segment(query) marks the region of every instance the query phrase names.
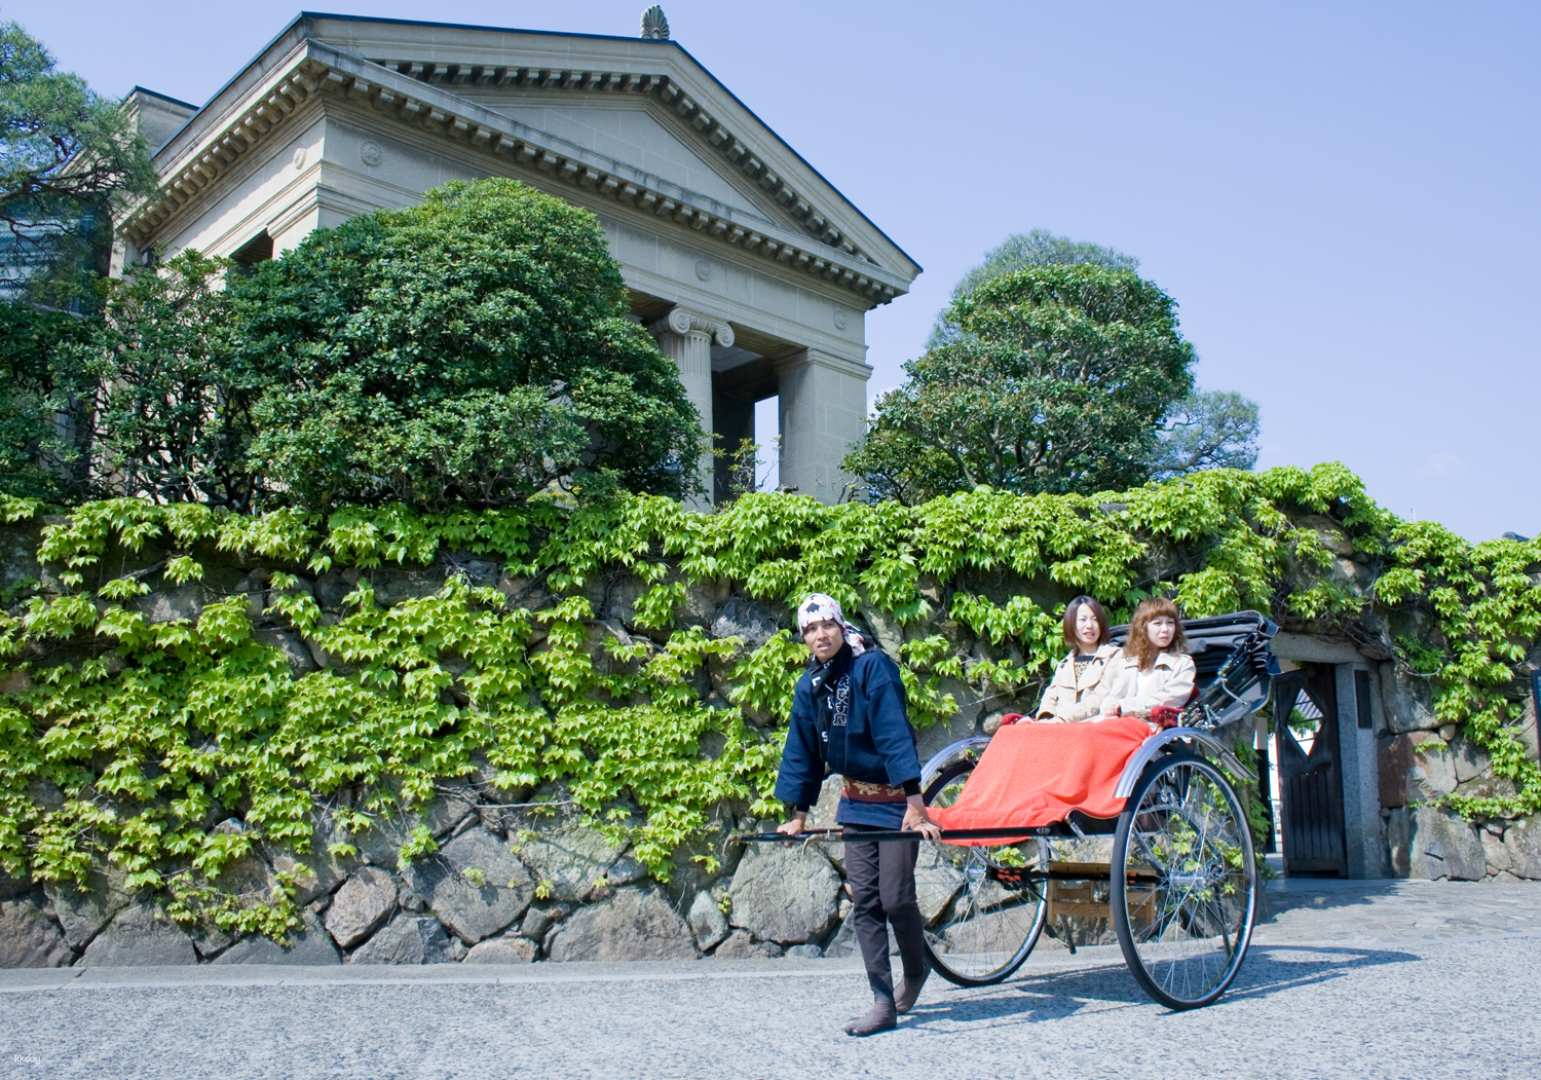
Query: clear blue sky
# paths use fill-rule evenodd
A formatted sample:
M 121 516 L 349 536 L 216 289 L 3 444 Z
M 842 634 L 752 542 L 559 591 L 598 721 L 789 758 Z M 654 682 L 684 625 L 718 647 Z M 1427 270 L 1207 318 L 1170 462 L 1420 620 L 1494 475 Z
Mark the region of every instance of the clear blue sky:
M 956 278 L 1006 233 L 1039 227 L 1127 251 L 1179 303 L 1184 333 L 1198 348 L 1200 385 L 1243 392 L 1262 406 L 1262 467 L 1339 459 L 1363 475 L 1373 497 L 1404 517 L 1435 518 L 1472 539 L 1541 532 L 1541 489 L 1535 462 L 1541 415 L 1541 60 L 1541 4 L 1531 2 L 1185 3 L 784 2 L 753 4 L 667 0 L 673 35 L 926 268 L 910 294 L 868 316 L 872 395 L 898 384 Z M 101 93 L 119 95 L 136 83 L 200 104 L 300 10 L 284 2 L 134 4 L 27 0 L 0 5 Z M 570 0 L 547 4 L 317 0 L 323 11 L 629 35 L 636 32 L 645 0 Z

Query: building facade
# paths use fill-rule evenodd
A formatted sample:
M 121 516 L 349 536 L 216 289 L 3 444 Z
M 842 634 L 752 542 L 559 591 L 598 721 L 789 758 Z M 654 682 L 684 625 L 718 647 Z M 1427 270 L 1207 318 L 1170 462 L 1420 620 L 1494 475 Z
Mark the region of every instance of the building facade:
M 160 194 L 129 209 L 117 223 L 114 271 L 189 249 L 251 261 L 288 251 L 312 231 L 376 209 L 408 206 L 429 189 L 450 180 L 507 175 L 597 213 L 629 291 L 633 313 L 653 331 L 663 351 L 677 362 L 689 397 L 722 448 L 754 437 L 755 403 L 775 396 L 780 417 L 780 484 L 831 502 L 847 496 L 851 483 L 838 464 L 864 430 L 866 411 L 865 313 L 905 293 L 920 267 L 681 46 L 663 36 L 632 38 L 302 14 L 198 110 L 140 90 L 131 100 L 157 128 L 147 127 L 161 179 Z M 726 470 L 702 458 L 707 490 L 721 490 Z

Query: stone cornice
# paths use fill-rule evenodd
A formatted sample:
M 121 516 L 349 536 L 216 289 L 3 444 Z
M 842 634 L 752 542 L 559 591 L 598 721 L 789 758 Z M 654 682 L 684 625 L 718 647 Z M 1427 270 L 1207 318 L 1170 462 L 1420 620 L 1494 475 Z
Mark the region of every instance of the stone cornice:
M 167 149 L 175 148 L 167 161 L 156 161 L 161 174 L 159 192 L 131 205 L 117 225 L 134 243 L 141 243 L 194 199 L 246 160 L 267 136 L 318 95 L 323 67 L 308 60 L 302 48 L 280 65 L 202 135 L 182 145 L 186 130 L 173 138 Z
M 455 95 L 443 83 L 453 83 L 453 72 L 438 82 L 387 67 L 308 39 L 216 124 L 165 164 L 160 193 L 131 209 L 119 225 L 137 245 L 154 236 L 155 230 L 232 169 L 288 117 L 313 98 L 340 95 L 397 119 L 464 142 L 475 149 L 538 171 L 566 185 L 582 188 L 698 231 L 718 241 L 829 282 L 865 298 L 867 307 L 885 303 L 907 290 L 908 280 L 848 251 L 751 218 L 712 199 L 574 145 Z M 612 75 L 608 79 L 583 77 L 599 93 L 614 84 L 615 92 L 658 93 L 667 97 L 668 80 L 661 76 Z M 543 71 L 534 73 L 542 79 L 576 80 L 574 73 Z M 504 69 L 501 76 L 493 69 L 492 77 L 531 77 L 526 69 Z

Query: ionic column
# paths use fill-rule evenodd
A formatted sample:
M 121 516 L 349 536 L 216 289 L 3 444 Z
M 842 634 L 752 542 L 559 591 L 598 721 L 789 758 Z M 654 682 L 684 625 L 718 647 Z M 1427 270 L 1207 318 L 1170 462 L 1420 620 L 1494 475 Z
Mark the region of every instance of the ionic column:
M 871 369 L 864 363 L 809 348 L 776 364 L 780 437 L 780 484 L 831 504 L 848 497 L 855 478 L 842 469 L 842 460 L 865 434 L 866 425 L 866 385 Z
M 698 464 L 698 472 L 703 494 L 690 499 L 690 505 L 696 508 L 710 508 L 715 472 L 711 450 L 714 438 L 711 351 L 712 343 L 730 348 L 734 341 L 733 330 L 727 322 L 683 307 L 675 307 L 668 316 L 651 327 L 662 352 L 676 363 L 688 398 L 699 414 L 705 439 L 705 448 Z

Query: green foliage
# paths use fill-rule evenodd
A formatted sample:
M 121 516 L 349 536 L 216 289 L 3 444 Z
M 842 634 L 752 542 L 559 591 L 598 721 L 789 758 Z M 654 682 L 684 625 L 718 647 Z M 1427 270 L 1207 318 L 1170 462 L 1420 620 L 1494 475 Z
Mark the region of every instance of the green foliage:
M 1153 477 L 1163 479 L 1213 468 L 1251 469 L 1258 456 L 1259 411 L 1256 403 L 1236 392 L 1194 390 L 1177 402 L 1163 423 L 1151 467 Z
M 559 488 L 593 499 L 618 489 L 684 495 L 692 484 L 702 435 L 673 365 L 630 318 L 619 273 L 594 215 L 509 180 L 446 184 L 410 209 L 372 214 L 310 235 L 298 249 L 240 275 L 226 263 L 186 252 L 163 267 L 104 285 L 104 318 L 76 327 L 67 318 L 4 305 L 0 355 L 10 376 L 0 394 L 0 459 L 10 494 L 65 500 L 86 494 L 84 461 L 92 461 L 89 490 L 244 511 L 283 505 L 324 513 L 344 505 L 401 505 L 443 513 L 513 505 Z
M 12 495 L 58 502 L 75 502 L 87 494 L 84 418 L 92 386 L 81 364 L 78 347 L 94 333 L 93 320 L 19 303 L 0 301 L 0 490 Z
M 1174 301 L 1155 286 L 1129 271 L 1085 265 L 1027 267 L 989 281 L 958 298 L 947 312 L 961 334 L 904 365 L 910 381 L 879 399 L 873 428 L 844 464 L 866 478 L 875 493 L 913 503 L 982 485 L 1020 493 L 1092 491 L 1143 482 L 1156 447 L 1158 424 L 1192 386 L 1193 349 L 1178 332 Z
M 259 496 L 259 477 L 246 460 L 252 437 L 250 414 L 256 386 L 240 379 L 231 362 L 234 333 L 229 292 L 221 286 L 228 264 L 187 251 L 156 270 L 142 270 L 106 284 L 103 322 L 95 340 L 80 352 L 98 387 L 94 417 L 94 486 L 165 503 L 198 503 L 249 511 Z
M 0 226 L 18 240 L 13 252 L 36 275 L 31 283 L 56 303 L 86 287 L 78 270 L 89 270 L 106 239 L 111 208 L 125 196 L 151 190 L 155 178 L 146 147 L 130 116 L 113 103 L 94 94 L 78 76 L 58 71 L 46 49 L 15 22 L 0 22 Z
M 685 493 L 699 449 L 698 421 L 672 364 L 628 317 L 625 292 L 598 221 L 590 212 L 507 179 L 445 184 L 412 208 L 368 215 L 310 235 L 298 248 L 236 280 L 230 291 L 236 325 L 235 370 L 265 387 L 251 409 L 257 431 L 249 458 L 271 481 L 279 498 L 310 508 L 401 502 L 422 510 L 514 505 L 555 483 L 590 493 L 615 487 L 677 495 Z
M 1220 470 L 1102 498 L 974 491 L 925 503 L 823 506 L 805 497 L 747 493 L 721 514 L 693 515 L 664 497 L 636 496 L 565 511 L 541 502 L 518 508 L 422 515 L 398 506 L 341 509 L 326 519 L 290 510 L 248 517 L 225 510 L 123 499 L 88 504 L 46 527 L 37 552 L 57 586 L 37 587 L 0 617 L 0 868 L 41 881 L 78 880 L 104 859 L 125 870 L 133 887 L 160 892 L 180 917 L 277 935 L 297 926 L 297 870 L 261 897 L 241 888 L 243 860 L 261 847 L 351 858 L 361 832 L 394 821 L 404 860 L 436 849 L 420 811 L 442 780 L 462 777 L 516 801 L 553 786 L 663 878 L 708 836 L 729 816 L 776 813 L 769 796 L 804 647 L 784 628 L 756 648 L 705 632 L 686 604 L 691 589 L 730 589 L 769 605 L 791 625 L 791 604 L 805 590 L 833 591 L 897 658 L 918 725 L 947 721 L 963 702 L 995 697 L 1026 707 L 1063 648 L 1057 611 L 1077 591 L 1099 594 L 1119 620 L 1151 592 L 1176 593 L 1195 615 L 1252 604 L 1279 614 L 1309 610 L 1318 630 L 1350 629 L 1366 614 L 1424 623 L 1398 643 L 1405 664 L 1430 677 L 1436 714 L 1484 748 L 1516 794 L 1451 802 L 1468 815 L 1512 816 L 1541 810 L 1541 773 L 1514 736 L 1526 651 L 1541 633 L 1541 542 L 1502 541 L 1472 547 L 1434 524 L 1398 522 L 1370 502 L 1351 472 L 1330 465 L 1254 474 Z M 1375 552 L 1380 580 L 1368 594 L 1338 581 L 1315 533 L 1290 524 L 1301 513 L 1329 515 L 1361 551 Z M 457 575 L 396 604 L 381 603 L 384 582 L 432 562 L 452 568 L 473 555 L 504 567 L 498 588 Z M 187 620 L 151 621 L 145 589 L 197 590 L 202 608 Z M 0 496 L 0 519 L 26 524 L 41 511 L 37 501 Z M 320 670 L 298 671 L 278 646 L 286 642 L 327 660 Z M 511 601 L 537 583 L 535 610 Z M 245 829 L 215 827 L 235 816 Z

